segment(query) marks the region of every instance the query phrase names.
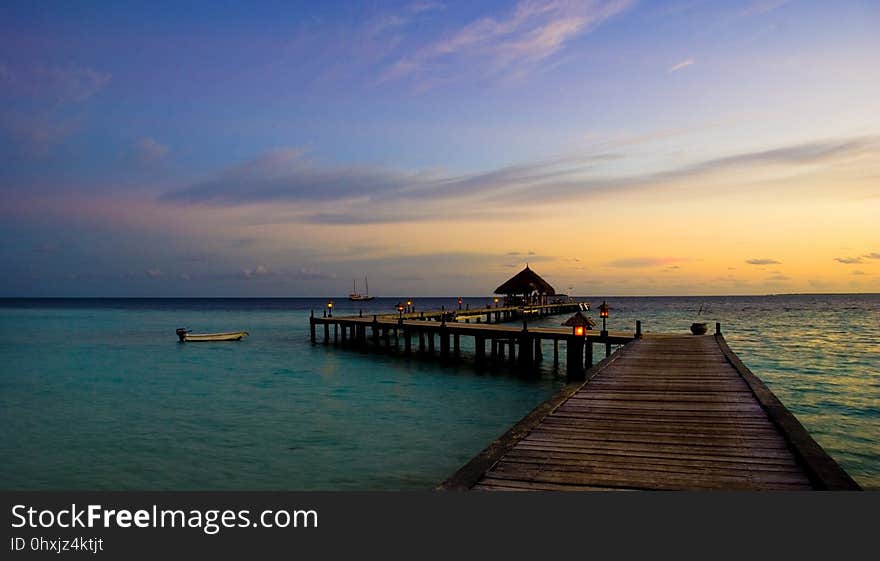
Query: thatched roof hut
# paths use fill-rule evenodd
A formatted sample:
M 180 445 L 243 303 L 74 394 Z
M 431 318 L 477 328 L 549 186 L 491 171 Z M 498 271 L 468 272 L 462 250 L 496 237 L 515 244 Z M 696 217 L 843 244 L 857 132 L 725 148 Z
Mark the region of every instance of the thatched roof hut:
M 586 329 L 590 329 L 597 324 L 589 317 L 583 315 L 582 311 L 577 311 L 576 313 L 564 322 L 561 325 L 571 327 L 582 326 L 586 328 Z
M 551 296 L 555 295 L 555 289 L 546 281 L 527 266 L 523 270 L 495 289 L 494 294 L 511 295 L 529 295 L 534 293 Z

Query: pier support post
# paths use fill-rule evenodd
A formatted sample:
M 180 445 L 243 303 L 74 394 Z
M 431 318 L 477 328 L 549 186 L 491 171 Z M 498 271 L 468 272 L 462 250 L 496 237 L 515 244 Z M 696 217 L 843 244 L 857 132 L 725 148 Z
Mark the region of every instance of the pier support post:
M 448 359 L 449 355 L 449 334 L 444 324 L 441 328 L 439 332 L 440 342 L 440 353 L 443 360 Z
M 435 350 L 435 335 L 433 331 L 428 331 L 427 335 L 428 337 L 428 353 L 432 355 L 434 354 Z
M 534 357 L 533 353 L 534 349 L 534 344 L 528 335 L 524 334 L 519 338 L 519 354 L 518 358 L 520 364 L 526 367 L 530 367 L 534 361 Z
M 566 362 L 567 376 L 569 380 L 580 380 L 584 379 L 583 357 L 584 343 L 583 339 L 579 337 L 569 336 L 566 342 Z
M 610 356 L 611 352 L 611 343 L 607 341 L 606 340 L 605 347 L 605 358 L 607 358 Z
M 386 348 L 390 348 L 391 345 L 390 340 L 390 328 L 384 327 L 386 328 L 383 328 L 384 339 L 384 343 L 386 347 Z
M 412 345 L 411 334 L 409 329 L 404 329 L 403 333 L 404 341 L 404 350 L 406 354 L 410 354 Z
M 639 340 L 642 336 L 641 321 L 637 319 L 636 323 L 636 327 L 635 338 Z
M 338 323 L 334 323 L 333 330 L 333 340 L 334 344 L 338 344 L 339 336 L 339 332 L 338 334 L 339 329 L 339 325 Z
M 594 361 L 593 356 L 593 343 L 591 340 L 587 340 L 586 345 L 586 353 L 585 366 L 588 368 L 592 366 Z
M 515 363 L 517 355 L 516 346 L 516 339 L 510 339 L 508 342 L 509 349 L 508 354 L 508 360 L 511 364 Z M 520 353 L 523 351 L 520 349 Z
M 485 338 L 481 336 L 474 336 L 475 352 L 476 362 L 483 362 L 485 359 Z
M 543 360 L 543 351 L 542 340 L 539 336 L 534 339 L 534 361 L 538 362 Z
M 553 348 L 554 358 L 554 368 L 558 368 L 559 364 L 559 344 L 558 346 L 559 341 L 558 339 L 554 339 L 553 341 L 553 345 L 554 349 Z
M 341 343 L 344 347 L 347 343 L 348 335 L 348 326 L 342 323 L 341 328 Z
M 494 360 L 498 355 L 498 341 L 492 337 L 490 345 L 490 357 Z
M 424 331 L 420 330 L 419 330 L 418 334 L 419 338 L 419 351 L 420 353 L 424 353 L 426 349 L 425 344 L 425 335 Z
M 328 344 L 329 344 L 330 333 L 329 329 L 329 325 L 328 323 L 324 323 L 324 333 L 323 344 L 327 345 Z
M 460 334 L 456 333 L 453 336 L 453 355 L 457 360 L 460 356 Z
M 316 344 L 316 331 L 314 313 L 313 309 L 310 314 L 310 340 L 312 344 Z

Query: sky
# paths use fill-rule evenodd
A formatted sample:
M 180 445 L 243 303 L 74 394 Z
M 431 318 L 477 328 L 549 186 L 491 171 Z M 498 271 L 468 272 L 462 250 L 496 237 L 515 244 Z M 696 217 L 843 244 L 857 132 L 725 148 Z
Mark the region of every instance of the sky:
M 374 296 L 485 295 L 527 264 L 563 292 L 587 295 L 644 295 L 880 292 L 880 1 L 525 0 L 504 2 L 411 0 L 396 2 L 3 2 L 0 13 L 0 296 L 337 296 L 349 293 L 353 279 L 367 277 Z

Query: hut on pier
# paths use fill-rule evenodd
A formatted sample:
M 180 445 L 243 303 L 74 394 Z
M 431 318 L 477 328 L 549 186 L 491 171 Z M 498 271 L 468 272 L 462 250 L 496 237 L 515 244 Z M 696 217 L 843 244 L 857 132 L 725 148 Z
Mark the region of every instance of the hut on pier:
M 564 326 L 573 327 L 573 331 L 575 335 L 584 335 L 584 330 L 590 330 L 597 324 L 591 318 L 584 315 L 581 311 L 577 311 L 576 313 L 560 325 Z
M 494 290 L 494 294 L 505 295 L 505 306 L 532 305 L 547 304 L 550 296 L 556 295 L 555 289 L 546 281 L 526 265 L 524 269 Z

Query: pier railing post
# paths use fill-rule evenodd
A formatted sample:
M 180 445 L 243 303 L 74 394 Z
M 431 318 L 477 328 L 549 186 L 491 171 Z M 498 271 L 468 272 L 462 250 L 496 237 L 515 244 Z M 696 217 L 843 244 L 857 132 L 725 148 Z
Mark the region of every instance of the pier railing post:
M 721 324 L 720 322 L 716 322 L 716 329 L 715 334 L 717 335 L 721 335 L 722 333 L 721 328 Z
M 312 344 L 316 344 L 316 330 L 315 323 L 314 310 L 311 310 L 310 317 L 310 340 Z
M 440 354 L 443 359 L 447 359 L 449 354 L 449 334 L 444 320 L 441 326 L 439 331 L 440 341 Z
M 639 339 L 640 338 L 642 337 L 641 321 L 637 319 L 636 323 L 636 327 L 635 338 Z

